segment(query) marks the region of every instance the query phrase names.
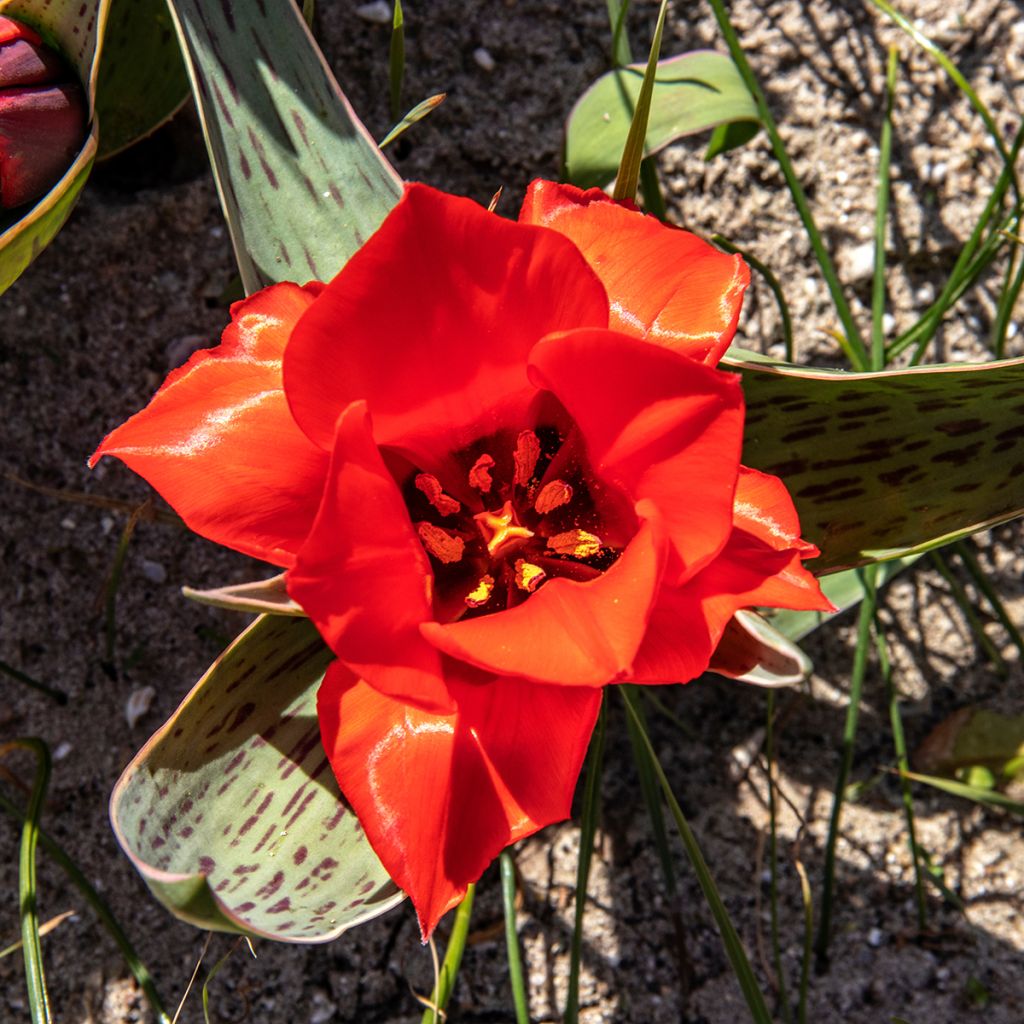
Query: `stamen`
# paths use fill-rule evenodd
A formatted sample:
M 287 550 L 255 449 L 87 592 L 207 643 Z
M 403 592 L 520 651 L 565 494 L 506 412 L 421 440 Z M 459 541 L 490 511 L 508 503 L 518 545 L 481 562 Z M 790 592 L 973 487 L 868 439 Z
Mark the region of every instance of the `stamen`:
M 493 482 L 489 471 L 495 464 L 494 460 L 489 454 L 485 453 L 478 458 L 469 472 L 468 479 L 470 486 L 485 494 L 489 493 Z
M 514 484 L 518 485 L 527 486 L 534 474 L 541 450 L 539 439 L 531 429 L 520 433 L 517 440 L 514 456 L 515 469 L 514 476 Z
M 547 576 L 543 568 L 519 558 L 515 563 L 515 571 L 514 576 L 516 587 L 532 595 Z
M 511 501 L 506 501 L 500 512 L 485 511 L 474 516 L 491 557 L 496 558 L 513 548 L 518 547 L 534 536 L 533 532 L 516 522 L 515 513 Z
M 445 564 L 457 563 L 463 556 L 465 544 L 462 538 L 451 534 L 439 527 L 429 523 L 423 522 L 417 524 L 417 531 L 426 550 L 439 561 Z
M 548 548 L 558 554 L 581 559 L 591 558 L 600 553 L 602 547 L 602 543 L 599 537 L 585 531 L 576 529 L 561 533 L 549 538 L 547 542 Z
M 458 501 L 444 494 L 440 482 L 435 476 L 425 473 L 421 473 L 416 476 L 414 481 L 416 488 L 424 494 L 431 505 L 443 516 L 451 515 L 460 511 L 461 506 Z
M 534 507 L 539 514 L 544 515 L 566 504 L 572 499 L 573 491 L 572 486 L 559 478 L 550 482 L 544 486 L 535 500 Z
M 478 582 L 475 587 L 465 598 L 466 605 L 471 608 L 479 608 L 486 604 L 490 599 L 494 590 L 495 582 L 494 578 L 489 574 L 483 576 Z

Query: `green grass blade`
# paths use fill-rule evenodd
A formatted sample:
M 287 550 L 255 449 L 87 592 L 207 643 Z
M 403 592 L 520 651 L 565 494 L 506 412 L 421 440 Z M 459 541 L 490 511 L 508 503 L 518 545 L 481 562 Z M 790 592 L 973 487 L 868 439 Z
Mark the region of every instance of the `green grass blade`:
M 389 95 L 392 120 L 398 120 L 402 110 L 401 99 L 405 70 L 405 54 L 404 17 L 401 0 L 394 0 L 391 38 L 389 49 Z
M 928 785 L 954 796 L 1007 811 L 1018 816 L 1024 816 L 1024 802 L 1013 799 L 998 791 L 973 786 L 953 780 L 906 771 L 900 774 L 913 781 Z
M 802 955 L 797 1018 L 799 1024 L 807 1024 L 807 1004 L 813 948 L 813 927 L 814 929 L 812 891 L 806 871 L 802 863 L 796 859 L 794 866 L 799 876 L 804 917 L 804 939 Z
M 201 992 L 201 999 L 205 1024 L 211 1024 L 209 1012 L 209 986 L 221 969 L 230 959 L 237 950 L 240 944 L 245 941 L 244 937 L 240 937 L 229 950 L 209 971 L 204 981 Z
M 890 173 L 892 142 L 892 115 L 898 66 L 898 50 L 890 46 L 887 66 L 885 106 L 879 149 L 879 165 L 875 228 L 874 267 L 872 290 L 871 368 L 876 371 L 884 368 L 886 362 L 883 323 L 885 309 L 886 283 L 885 247 L 890 191 Z
M 826 844 L 820 921 L 815 948 L 818 971 L 827 970 L 834 893 L 836 850 L 847 783 L 852 766 L 859 714 L 862 686 L 868 663 L 871 635 L 871 626 L 874 619 L 877 601 L 876 588 L 877 569 L 872 565 L 863 570 L 864 596 L 860 609 L 857 640 L 851 677 L 849 698 L 842 740 L 840 765 L 833 793 L 833 801 Z
M 780 283 L 768 266 L 748 251 L 734 245 L 720 234 L 714 234 L 711 239 L 715 244 L 727 252 L 741 255 L 746 262 L 760 274 L 771 291 L 779 308 L 785 353 L 785 361 L 791 363 L 795 362 L 795 349 L 791 314 Z
M 583 936 L 583 923 L 589 875 L 597 824 L 600 789 L 600 779 L 604 750 L 607 699 L 603 697 L 600 712 L 588 753 L 580 832 L 580 844 L 578 857 L 574 928 L 570 951 L 570 966 L 564 1024 L 577 1024 L 579 1009 L 579 986 Z
M 507 849 L 501 852 L 499 860 L 504 916 L 508 968 L 516 1020 L 516 1024 L 530 1024 L 529 1017 L 528 1001 L 522 967 L 515 908 L 516 885 L 515 866 L 510 853 Z
M 48 696 L 60 705 L 67 705 L 68 697 L 65 692 L 38 681 L 29 675 L 1 660 L 0 661 L 0 672 L 31 688 Z
M 732 923 L 694 835 L 671 788 L 663 769 L 657 759 L 649 738 L 642 725 L 631 688 L 619 687 L 619 692 L 625 703 L 627 711 L 637 727 L 675 822 L 685 849 L 722 938 L 724 947 L 753 1019 L 758 1024 L 771 1024 L 771 1017 L 739 937 Z
M 1014 645 L 1024 661 L 1024 637 L 1019 629 L 1009 616 L 1004 604 L 979 563 L 970 543 L 966 541 L 957 541 L 954 547 L 972 578 L 975 584 L 985 597 Z
M 37 770 L 22 828 L 19 861 L 19 900 L 23 954 L 30 1016 L 33 1024 L 51 1024 L 51 1016 L 43 966 L 37 905 L 36 854 L 39 836 L 39 820 L 50 777 L 52 764 L 49 747 L 39 738 L 19 738 L 5 748 L 20 747 L 33 752 L 37 761 Z
M 647 64 L 616 179 L 613 196 L 616 200 L 635 199 L 639 182 L 640 166 L 644 158 L 646 136 L 664 26 L 669 0 L 662 0 L 659 11 Z
M 435 1024 L 444 1019 L 444 1011 L 452 993 L 458 974 L 467 939 L 475 895 L 475 884 L 469 884 L 466 895 L 456 909 L 455 920 L 438 980 L 430 1000 L 431 1008 L 427 1009 L 422 1018 L 422 1024 Z
M 1018 298 L 1024 285 L 1024 259 L 1021 259 L 1015 271 L 1011 260 L 1007 266 L 1006 283 L 1001 293 L 997 306 L 997 312 L 991 333 L 990 346 L 997 359 L 1003 357 L 1008 326 L 1012 318 Z M 1018 207 L 1017 228 L 1019 232 L 1021 222 L 1020 209 Z
M 611 65 L 618 67 L 625 66 L 632 62 L 632 53 L 625 25 L 630 5 L 630 0 L 607 0 L 607 5 L 612 36 L 611 47 Z
M 380 143 L 381 150 L 394 141 L 410 127 L 428 115 L 446 99 L 447 93 L 440 93 L 426 98 L 411 109 L 390 129 Z
M 47 854 L 64 872 L 92 909 L 103 926 L 119 948 L 128 966 L 148 1001 L 158 1024 L 170 1024 L 171 1018 L 165 1009 L 156 989 L 152 976 L 108 906 L 73 860 L 56 841 L 40 828 L 38 834 L 39 843 Z M 27 815 L 0 791 L 0 807 L 13 818 L 24 821 Z
M 893 668 L 889 655 L 885 633 L 876 613 L 873 626 L 874 641 L 881 675 L 885 685 L 889 711 L 893 743 L 899 769 L 903 772 L 909 769 L 909 760 L 899 703 L 899 696 L 893 681 Z M 907 827 L 907 841 L 913 864 L 916 914 L 919 933 L 926 929 L 926 904 L 921 863 L 918 850 L 915 815 L 911 790 L 906 780 L 901 778 L 901 796 Z
M 836 272 L 812 213 L 805 193 L 793 166 L 768 105 L 767 100 L 746 57 L 723 0 L 710 0 L 712 8 L 732 58 L 755 102 L 761 123 L 769 137 L 773 151 L 793 199 L 828 288 L 851 350 L 855 354 L 854 367 L 865 370 L 869 363 L 867 351 Z

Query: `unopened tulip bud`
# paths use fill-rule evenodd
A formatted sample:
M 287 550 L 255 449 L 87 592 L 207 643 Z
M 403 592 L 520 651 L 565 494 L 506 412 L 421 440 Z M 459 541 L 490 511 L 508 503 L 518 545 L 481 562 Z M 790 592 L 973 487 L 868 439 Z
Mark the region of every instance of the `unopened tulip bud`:
M 81 148 L 87 126 L 87 108 L 82 88 L 60 56 L 45 46 L 40 36 L 28 26 L 0 15 L 0 208 L 7 209 L 19 206 L 42 196 L 59 180 Z

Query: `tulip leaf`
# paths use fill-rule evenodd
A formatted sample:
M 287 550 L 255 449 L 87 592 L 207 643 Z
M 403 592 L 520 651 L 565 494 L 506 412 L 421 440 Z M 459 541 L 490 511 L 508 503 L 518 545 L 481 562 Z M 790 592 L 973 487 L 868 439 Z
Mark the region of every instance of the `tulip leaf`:
M 315 702 L 317 686 L 332 656 L 306 618 L 265 616 L 256 620 L 225 652 L 125 770 L 111 799 L 111 817 L 120 843 L 156 897 L 178 917 L 202 928 L 259 935 L 290 942 L 324 942 L 396 905 L 403 898 L 378 861 L 355 816 L 340 795 L 320 741 Z
M 778 630 L 766 617 L 751 610 L 739 610 L 728 623 L 716 653 L 714 672 L 743 682 L 770 688 L 794 685 L 806 679 L 812 671 L 811 661 L 798 646 Z
M 745 464 L 782 477 L 796 503 L 804 536 L 821 548 L 821 557 L 807 563 L 818 574 L 919 553 L 1024 514 L 1024 359 L 974 365 L 936 366 L 870 374 L 805 369 L 788 365 L 732 361 L 722 366 L 742 372 L 747 408 L 747 423 L 743 459 Z
M 1003 780 L 1024 774 L 1024 715 L 1009 716 L 986 708 L 967 707 L 959 709 L 933 729 L 919 746 L 914 755 L 915 767 L 926 773 L 936 775 L 953 775 L 972 767 L 984 767 Z
M 713 51 L 695 51 L 658 62 L 644 149 L 648 156 L 681 137 L 738 121 L 758 123 L 756 107 L 731 58 Z M 568 180 L 583 188 L 606 186 L 616 175 L 644 77 L 645 65 L 638 64 L 614 69 L 601 77 L 580 97 L 566 121 L 565 170 Z
M 113 155 L 155 130 L 175 113 L 189 96 L 189 83 L 172 21 L 165 0 L 112 0 L 103 43 L 97 87 L 96 110 L 100 131 L 98 159 L 103 159 Z
M 49 192 L 24 210 L 18 209 L 15 220 L 0 222 L 0 295 L 5 291 L 52 240 L 65 222 L 91 170 L 98 149 L 98 129 L 95 115 L 95 90 L 99 39 L 106 21 L 110 0 L 0 0 L 0 14 L 22 21 L 36 29 L 47 43 L 62 53 L 77 73 L 87 92 L 91 125 L 80 151 L 65 173 Z
M 215 5 L 198 0 L 168 0 L 185 55 L 238 265 L 247 294 L 280 280 L 330 279 L 379 225 L 401 194 L 401 181 L 359 121 L 320 54 L 298 7 L 290 0 L 223 0 Z
M 188 587 L 182 587 L 183 595 L 199 603 L 230 610 L 256 614 L 269 613 L 299 616 L 305 616 L 303 609 L 287 595 L 284 573 L 269 579 L 211 589 L 199 590 Z

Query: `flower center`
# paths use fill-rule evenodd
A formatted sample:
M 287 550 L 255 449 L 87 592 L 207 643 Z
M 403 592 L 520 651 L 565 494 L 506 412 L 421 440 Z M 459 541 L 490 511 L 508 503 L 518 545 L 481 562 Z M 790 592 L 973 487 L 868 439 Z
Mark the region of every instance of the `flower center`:
M 500 431 L 453 455 L 446 479 L 414 469 L 402 482 L 403 494 L 421 543 L 430 557 L 434 573 L 434 606 L 439 622 L 499 611 L 521 603 L 552 578 L 564 577 L 585 582 L 601 574 L 617 559 L 626 540 L 609 523 L 617 517 L 607 515 L 613 506 L 590 472 L 574 429 L 564 433 L 554 426 L 519 432 Z

